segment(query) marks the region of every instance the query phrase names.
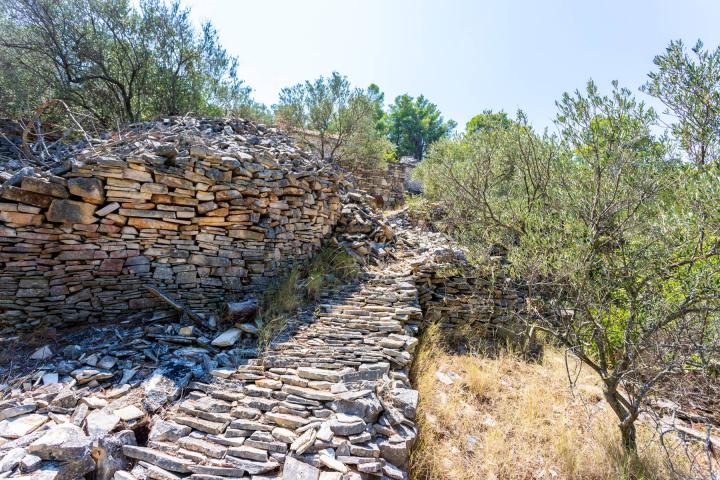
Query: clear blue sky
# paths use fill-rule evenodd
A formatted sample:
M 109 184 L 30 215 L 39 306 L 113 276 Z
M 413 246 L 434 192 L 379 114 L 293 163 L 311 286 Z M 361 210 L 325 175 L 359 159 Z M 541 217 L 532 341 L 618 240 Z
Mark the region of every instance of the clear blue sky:
M 521 107 L 537 127 L 551 126 L 555 113 L 554 101 L 564 92 L 582 88 L 587 79 L 592 78 L 606 91 L 614 78 L 635 91 L 644 82 L 655 55 L 662 52 L 670 40 L 681 38 L 691 46 L 699 37 L 713 49 L 720 41 L 720 0 L 528 0 L 508 1 L 436 0 L 185 0 L 197 21 L 209 19 L 218 28 L 223 45 L 240 59 L 239 75 L 253 88 L 256 99 L 269 105 L 276 103 L 280 88 L 336 70 L 348 76 L 355 86 L 377 83 L 386 94 L 386 104 L 399 94 L 424 95 L 439 106 L 445 117 L 455 119 L 461 127 L 474 115 L 488 108 L 513 112 Z

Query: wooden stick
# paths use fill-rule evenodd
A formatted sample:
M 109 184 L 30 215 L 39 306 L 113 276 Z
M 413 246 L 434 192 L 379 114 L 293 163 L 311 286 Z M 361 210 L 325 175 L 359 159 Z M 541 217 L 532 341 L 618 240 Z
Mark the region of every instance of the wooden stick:
M 205 323 L 201 317 L 185 306 L 181 303 L 173 299 L 168 295 L 156 288 L 149 286 L 145 286 L 145 289 L 159 299 L 165 302 L 178 312 L 187 314 L 188 317 L 195 323 L 200 326 L 205 327 Z

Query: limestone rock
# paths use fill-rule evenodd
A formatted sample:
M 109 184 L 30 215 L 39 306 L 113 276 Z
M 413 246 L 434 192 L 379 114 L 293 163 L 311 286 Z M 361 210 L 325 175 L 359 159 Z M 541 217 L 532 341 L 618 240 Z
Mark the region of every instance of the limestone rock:
M 45 460 L 70 461 L 76 461 L 81 460 L 90 453 L 91 439 L 85 435 L 81 428 L 71 424 L 61 424 L 50 428 L 44 435 L 29 445 L 27 449 L 28 452 L 36 455 Z
M 235 344 L 242 334 L 242 330 L 236 328 L 232 328 L 227 330 L 215 338 L 212 342 L 212 346 L 223 347 L 227 347 L 231 346 Z
M 79 224 L 92 224 L 97 220 L 94 214 L 96 206 L 86 203 L 69 200 L 64 200 L 54 199 L 50 205 L 46 215 L 49 222 Z
M 287 457 L 284 464 L 283 476 L 282 480 L 319 480 L 320 476 L 320 470 L 313 466 L 298 460 L 292 457 Z
M 102 183 L 99 179 L 90 177 L 92 178 L 72 178 L 68 180 L 68 186 L 70 193 L 81 197 L 87 202 L 99 204 L 104 201 L 104 192 Z

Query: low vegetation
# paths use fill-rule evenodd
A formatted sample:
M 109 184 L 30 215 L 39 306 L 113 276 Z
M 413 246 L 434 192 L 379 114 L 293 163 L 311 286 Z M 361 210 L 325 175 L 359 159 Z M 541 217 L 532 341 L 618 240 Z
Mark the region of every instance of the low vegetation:
M 664 449 L 653 424 L 639 421 L 637 455 L 629 455 L 621 448 L 620 435 L 613 422 L 614 414 L 604 399 L 602 381 L 578 359 L 554 347 L 547 348 L 542 362 L 527 362 L 507 350 L 491 356 L 480 351 L 461 355 L 448 348 L 447 333 L 433 326 L 425 333 L 414 364 L 413 379 L 420 394 L 419 437 L 411 458 L 411 471 L 415 480 L 545 479 L 590 480 L 623 479 L 648 480 L 675 478 L 707 478 L 706 458 L 701 447 L 684 445 L 677 437 L 666 437 Z
M 258 334 L 258 345 L 261 350 L 265 349 L 274 339 L 286 329 L 289 316 L 295 314 L 299 307 L 306 305 L 318 300 L 322 294 L 333 288 L 351 281 L 356 278 L 360 270 L 356 260 L 343 250 L 333 246 L 326 246 L 319 250 L 305 266 L 293 268 L 290 273 L 270 286 L 260 300 L 260 307 L 256 321 L 259 327 Z

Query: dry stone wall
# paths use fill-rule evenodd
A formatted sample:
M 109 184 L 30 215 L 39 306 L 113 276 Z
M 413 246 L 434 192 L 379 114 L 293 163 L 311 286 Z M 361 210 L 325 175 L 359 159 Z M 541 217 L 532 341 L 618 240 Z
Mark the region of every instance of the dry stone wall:
M 84 157 L 58 176 L 38 174 L 28 168 L 5 181 L 0 196 L 0 331 L 115 319 L 132 311 L 151 311 L 159 306 L 143 287 L 152 285 L 173 294 L 197 312 L 210 313 L 226 293 L 257 291 L 292 264 L 310 256 L 331 231 L 341 212 L 339 192 L 343 187 L 342 176 L 330 165 L 316 163 L 307 153 L 295 147 L 293 141 L 275 129 L 240 121 L 226 122 L 191 119 L 172 119 L 136 127 L 121 137 L 99 141 L 88 149 Z
M 355 168 L 351 169 L 355 182 L 355 186 L 373 196 L 382 197 L 384 202 L 385 207 L 394 208 L 404 203 L 404 196 L 407 189 L 407 183 L 410 178 L 411 166 L 397 163 L 392 163 L 387 166 L 387 169 L 369 169 Z
M 500 270 L 493 272 L 476 268 L 464 268 L 455 263 L 428 263 L 415 269 L 415 279 L 418 289 L 420 301 L 425 311 L 425 323 L 437 322 L 446 327 L 475 326 L 482 325 L 489 326 L 509 323 L 518 306 L 518 293 L 508 278 Z

